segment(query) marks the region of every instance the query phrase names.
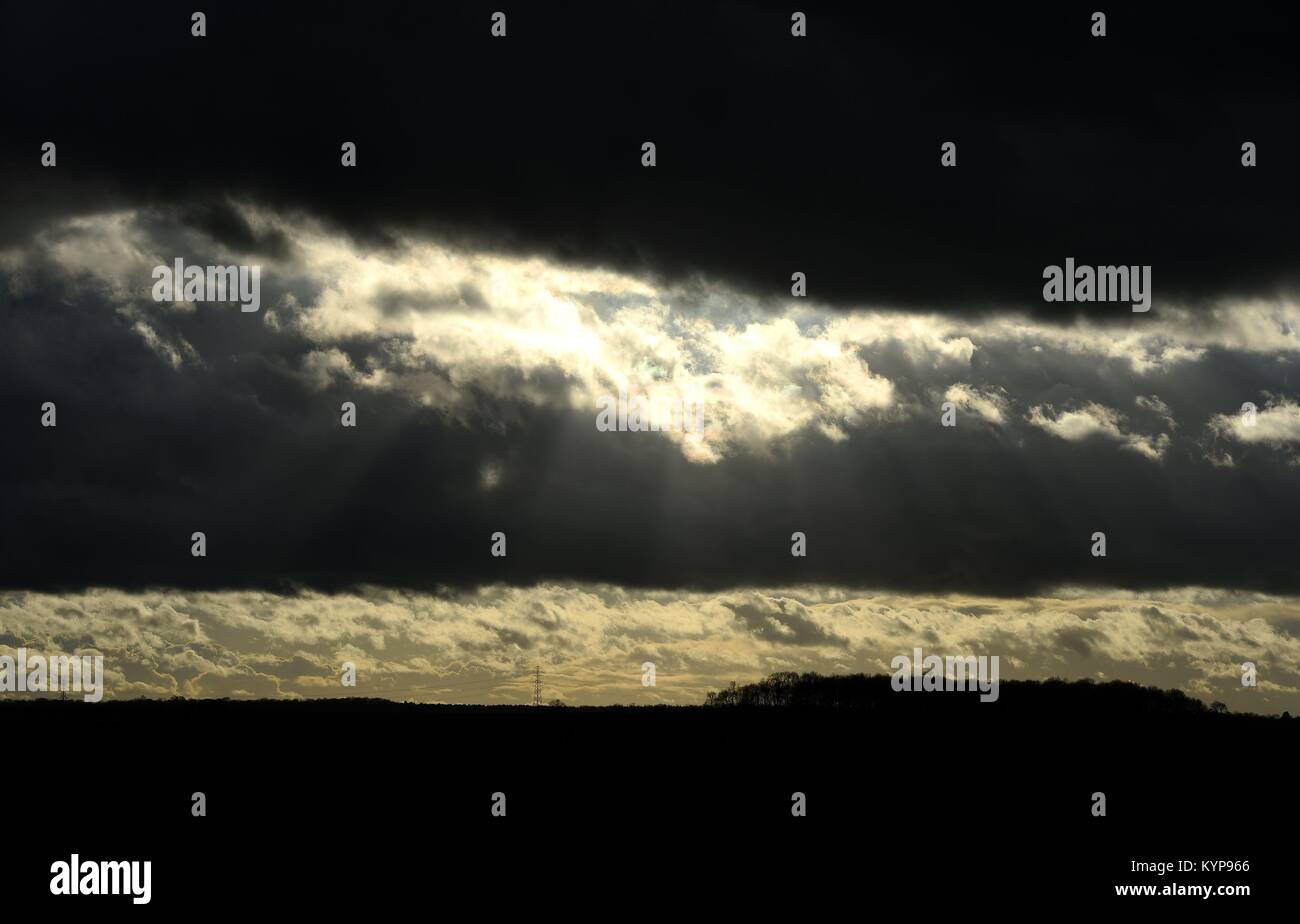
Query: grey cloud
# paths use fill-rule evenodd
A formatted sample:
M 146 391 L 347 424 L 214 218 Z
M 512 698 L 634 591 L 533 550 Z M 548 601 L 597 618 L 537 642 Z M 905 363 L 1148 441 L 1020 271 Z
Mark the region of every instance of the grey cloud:
M 809 618 L 801 605 L 792 601 L 759 599 L 737 604 L 726 604 L 749 631 L 765 641 L 781 644 L 802 645 L 825 645 L 842 646 L 847 644 L 846 640 L 834 636 Z

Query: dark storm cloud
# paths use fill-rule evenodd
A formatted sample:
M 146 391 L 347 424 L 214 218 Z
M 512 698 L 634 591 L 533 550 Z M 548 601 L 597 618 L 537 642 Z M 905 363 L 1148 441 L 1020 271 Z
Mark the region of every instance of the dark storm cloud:
M 323 345 L 308 338 L 302 312 L 326 285 L 305 266 L 266 274 L 264 315 L 213 304 L 182 311 L 148 301 L 148 258 L 131 271 L 135 291 L 122 296 L 57 263 L 72 230 L 54 228 L 11 275 L 0 274 L 0 478 L 5 487 L 0 542 L 0 586 L 44 590 L 94 586 L 337 590 L 364 584 L 417 588 L 576 580 L 628 585 L 714 588 L 802 584 L 1015 594 L 1065 584 L 1150 588 L 1196 584 L 1285 592 L 1300 590 L 1291 541 L 1300 525 L 1300 482 L 1287 445 L 1227 442 L 1234 467 L 1210 464 L 1204 444 L 1211 420 L 1265 394 L 1293 394 L 1294 355 L 1210 349 L 1198 360 L 1143 366 L 1125 351 L 1104 357 L 1018 341 L 1014 320 L 981 335 L 968 364 L 888 338 L 860 348 L 875 375 L 888 375 L 896 398 L 890 414 L 844 423 L 840 442 L 807 427 L 767 446 L 740 445 L 709 465 L 690 460 L 664 433 L 598 433 L 592 408 L 563 402 L 574 381 L 562 367 L 492 367 L 468 379 L 483 357 L 421 364 L 417 353 L 385 366 L 405 334 L 366 329 L 346 339 L 361 375 L 392 369 L 421 375 L 418 394 L 472 394 L 473 414 L 418 402 L 409 390 L 365 387 L 362 378 L 307 374 Z M 129 253 L 170 252 L 196 231 L 146 214 L 128 225 L 78 225 L 74 258 L 116 242 Z M 937 425 L 939 397 L 954 383 L 1003 398 L 1001 424 L 962 407 L 955 430 Z M 795 612 L 735 611 L 755 632 L 834 645 Z M 347 399 L 359 404 L 359 428 L 340 428 L 339 407 Z M 508 324 L 508 305 L 488 304 L 467 310 Z M 43 401 L 58 404 L 58 427 L 39 426 Z M 1099 424 L 1079 432 L 1060 422 L 1067 411 Z M 207 558 L 189 555 L 193 531 L 207 534 Z M 789 555 L 794 531 L 807 533 L 808 557 Z M 1108 534 L 1108 557 L 1089 554 L 1097 530 Z M 489 555 L 496 531 L 508 535 L 507 558 Z M 175 362 L 158 344 L 186 344 L 191 352 Z M 192 262 L 221 261 L 220 250 L 197 250 Z M 354 299 L 342 317 L 362 318 L 367 305 Z M 1057 410 L 1035 422 L 1030 410 L 1047 404 Z M 539 609 L 533 621 L 555 626 L 555 614 Z M 789 357 L 762 352 L 763 367 Z
M 237 256 L 257 257 L 263 256 L 279 260 L 289 260 L 294 256 L 286 235 L 277 230 L 261 233 L 251 227 L 243 215 L 226 200 L 222 199 L 195 200 L 162 212 L 162 216 L 182 225 L 199 231 Z
M 409 325 L 452 313 L 496 318 L 492 291 L 460 280 L 424 289 L 405 279 L 374 294 L 378 323 L 321 343 L 294 324 L 328 287 L 292 232 L 254 222 L 237 201 L 337 227 L 361 246 L 400 251 L 412 230 L 462 245 L 632 270 L 675 282 L 674 322 L 733 323 L 786 308 L 790 271 L 808 272 L 814 297 L 841 309 L 870 303 L 959 314 L 1015 305 L 1041 311 L 1041 267 L 1062 261 L 1153 264 L 1157 311 L 1099 308 L 1118 332 L 1155 321 L 1166 298 L 1197 307 L 1290 286 L 1297 252 L 1293 37 L 1281 13 L 1113 12 L 1106 40 L 1088 38 L 1088 10 L 958 8 L 847 14 L 810 8 L 810 38 L 791 40 L 784 6 L 553 6 L 510 10 L 510 37 L 490 40 L 487 7 L 325 4 L 288 12 L 257 3 L 208 5 L 209 37 L 190 38 L 185 8 L 150 3 L 100 9 L 45 4 L 10 13 L 0 36 L 6 127 L 0 142 L 0 251 L 23 253 L 18 271 L 0 275 L 0 587 L 57 590 L 98 586 L 339 590 L 366 584 L 422 589 L 567 580 L 698 588 L 807 583 L 1014 595 L 1065 583 L 1140 588 L 1191 584 L 1300 592 L 1291 541 L 1300 526 L 1300 469 L 1287 445 L 1235 442 L 1209 425 L 1245 402 L 1294 395 L 1295 354 L 1213 343 L 1194 361 L 1153 363 L 1132 348 L 1102 354 L 1019 338 L 1007 319 L 963 361 L 891 336 L 853 347 L 876 379 L 822 377 L 823 366 L 784 354 L 801 330 L 759 342 L 752 395 L 789 394 L 760 408 L 795 424 L 703 465 L 659 433 L 597 433 L 591 409 L 568 403 L 573 369 L 421 354 Z M 158 251 L 194 262 L 267 260 L 262 315 L 223 306 L 171 311 L 147 302 L 147 262 L 125 295 L 91 285 L 50 250 L 93 256 L 105 233 L 57 219 L 120 208 Z M 759 638 L 835 647 L 839 640 L 792 610 L 731 610 Z M 827 436 L 794 413 L 844 391 L 851 410 L 877 410 Z M 1004 410 L 997 423 L 962 405 L 956 430 L 937 426 L 938 404 L 958 382 Z M 657 300 L 639 291 L 569 293 L 602 321 Z M 940 171 L 937 144 L 957 140 L 960 167 Z M 535 610 L 529 624 L 560 635 L 559 611 Z M 1243 139 L 1260 144 L 1260 168 L 1238 166 Z M 339 167 L 340 141 L 359 143 L 359 168 Z M 342 401 L 359 403 L 359 429 L 338 426 Z M 59 167 L 39 167 L 40 142 L 58 141 Z M 1082 658 L 1091 642 L 1082 628 L 1059 640 Z M 639 167 L 639 144 L 658 143 L 659 167 Z M 43 401 L 58 403 L 58 428 L 39 426 Z M 369 306 L 347 300 L 331 319 L 352 320 Z M 789 555 L 793 531 L 807 533 L 808 558 Z M 362 385 L 370 373 L 413 380 L 388 387 Z M 208 557 L 190 557 L 194 530 L 208 535 Z M 489 556 L 494 532 L 508 534 L 508 557 Z M 1108 557 L 1088 554 L 1096 530 L 1108 534 Z M 713 346 L 686 330 L 683 355 Z M 501 630 L 500 641 L 527 649 L 531 637 Z
M 207 38 L 189 35 L 189 8 L 155 2 L 120 5 L 32 4 L 8 11 L 0 42 L 5 128 L 0 145 L 1 242 L 20 241 L 52 216 L 110 205 L 173 207 L 234 248 L 283 253 L 284 241 L 264 239 L 210 201 L 229 195 L 325 216 L 362 240 L 384 243 L 395 228 L 421 228 L 477 245 L 683 278 L 700 271 L 754 293 L 784 296 L 793 270 L 808 272 L 813 295 L 831 302 L 973 311 L 1019 304 L 1057 318 L 1071 309 L 1041 303 L 1042 267 L 1062 262 L 1151 264 L 1157 305 L 1277 292 L 1294 287 L 1300 183 L 1294 12 L 1257 7 L 1113 9 L 1106 38 L 1089 36 L 1091 7 L 999 4 L 808 7 L 808 38 L 789 36 L 789 4 L 526 4 L 509 11 L 509 37 L 493 41 L 486 4 L 209 3 Z M 1092 306 L 1090 312 L 1132 325 L 1128 306 Z M 59 167 L 39 167 L 40 143 L 59 143 Z M 958 143 L 958 168 L 938 167 L 939 144 Z M 359 144 L 359 167 L 338 166 L 343 140 Z M 1243 140 L 1259 145 L 1259 167 L 1240 167 Z M 658 144 L 658 167 L 639 166 L 640 143 Z

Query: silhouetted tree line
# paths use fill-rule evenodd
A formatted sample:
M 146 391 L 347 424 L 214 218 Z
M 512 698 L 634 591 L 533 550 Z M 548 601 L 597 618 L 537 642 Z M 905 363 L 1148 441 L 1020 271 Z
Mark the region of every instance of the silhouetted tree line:
M 1126 715 L 1132 714 L 1198 717 L 1229 713 L 1221 701 L 1209 705 L 1176 689 L 1162 689 L 1118 680 L 1101 683 L 1088 679 L 1069 681 L 1061 679 L 1000 681 L 997 703 L 980 703 L 977 691 L 922 692 L 893 690 L 890 675 L 823 675 L 816 673 L 778 672 L 758 681 L 741 685 L 733 682 L 723 690 L 706 694 L 706 707 L 757 707 L 878 710 L 894 712 L 918 710 L 943 711 L 977 706 L 983 710 L 1054 713 L 1084 711 Z

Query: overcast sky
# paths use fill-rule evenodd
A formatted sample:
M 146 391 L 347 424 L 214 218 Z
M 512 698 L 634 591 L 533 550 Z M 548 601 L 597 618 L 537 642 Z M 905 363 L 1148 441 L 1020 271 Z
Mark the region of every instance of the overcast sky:
M 258 4 L 209 5 L 206 39 L 166 4 L 80 11 L 77 29 L 62 27 L 57 4 L 15 13 L 0 46 L 9 96 L 0 155 L 0 588 L 0 646 L 105 650 L 109 695 L 334 695 L 341 661 L 362 665 L 359 693 L 477 701 L 528 700 L 523 675 L 539 661 L 571 702 L 698 701 L 705 690 L 779 669 L 881 670 L 916 643 L 946 654 L 1001 654 L 1003 677 L 1124 677 L 1267 713 L 1300 706 L 1300 578 L 1291 541 L 1300 527 L 1300 310 L 1296 282 L 1295 68 L 1275 21 L 1244 11 L 1229 24 L 1115 13 L 1105 40 L 1090 37 L 1088 13 L 1032 10 L 810 15 L 807 39 L 790 37 L 788 8 L 758 5 L 611 10 L 574 4 L 509 12 L 508 37 L 493 41 L 487 11 L 377 4 L 321 9 L 282 22 Z M 1153 307 L 1043 303 L 1043 268 L 1069 257 L 1081 263 L 1152 265 Z M 154 302 L 152 269 L 180 258 L 190 265 L 260 265 L 262 307 Z M 704 432 L 599 433 L 597 402 L 619 392 L 703 402 Z M 1240 663 L 1259 662 L 1260 687 L 1241 688 Z M 641 661 L 657 662 L 659 686 L 640 687 Z M 958 143 L 958 167 L 938 166 L 944 140 Z M 357 428 L 340 427 L 341 402 L 357 404 Z M 357 143 L 357 167 L 339 165 L 341 142 Z M 1259 167 L 1240 166 L 1245 140 L 1258 144 Z M 44 140 L 58 143 L 58 166 L 40 166 Z M 58 427 L 39 425 L 44 401 L 57 403 Z M 206 532 L 208 556 L 190 556 L 193 531 Z M 792 532 L 807 534 L 807 558 L 790 555 Z M 807 297 L 790 295 L 794 271 L 807 273 Z M 640 165 L 645 140 L 657 143 L 657 166 Z M 1091 555 L 1093 532 L 1106 532 L 1107 557 Z M 507 556 L 489 554 L 495 531 L 507 534 Z M 940 426 L 942 403 L 955 405 L 957 426 Z

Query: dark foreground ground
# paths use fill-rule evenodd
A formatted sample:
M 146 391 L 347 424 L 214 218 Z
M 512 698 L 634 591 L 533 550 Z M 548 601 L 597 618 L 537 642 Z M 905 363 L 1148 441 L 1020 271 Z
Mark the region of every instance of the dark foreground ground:
M 939 915 L 948 920 L 1024 909 L 1050 915 L 1098 905 L 1137 914 L 1226 915 L 1290 905 L 1296 900 L 1297 720 L 1212 715 L 1162 716 L 1135 711 L 1038 713 L 982 706 L 906 712 L 743 708 L 538 708 L 442 707 L 339 700 L 313 703 L 131 702 L 0 702 L 6 825 L 1 873 L 6 911 L 50 901 L 49 910 L 164 917 L 198 908 L 208 913 L 375 915 L 402 905 L 421 918 L 532 915 L 556 920 L 717 916 Z M 152 902 L 134 907 L 126 897 L 51 897 L 49 864 L 74 852 L 84 859 L 152 859 Z M 1251 897 L 1115 897 L 1116 884 L 1250 885 Z M 1192 861 L 1196 871 L 1157 875 L 1132 871 L 1132 861 Z M 1249 871 L 1203 872 L 1201 862 L 1248 861 Z M 207 817 L 191 816 L 191 793 L 206 793 Z M 492 793 L 506 793 L 507 817 L 491 816 Z M 805 792 L 808 817 L 791 817 L 791 797 Z M 1106 793 L 1107 816 L 1093 817 L 1091 795 Z

